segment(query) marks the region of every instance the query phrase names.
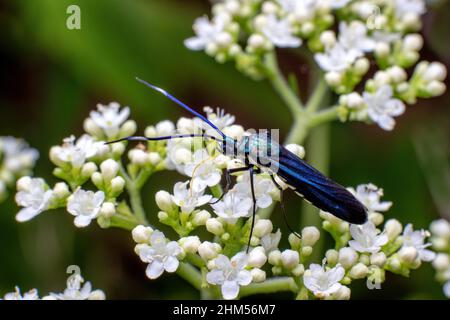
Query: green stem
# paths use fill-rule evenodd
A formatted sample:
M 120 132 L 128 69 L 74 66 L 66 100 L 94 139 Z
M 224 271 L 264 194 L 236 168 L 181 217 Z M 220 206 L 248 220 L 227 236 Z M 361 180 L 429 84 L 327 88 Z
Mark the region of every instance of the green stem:
M 315 88 L 311 96 L 308 101 L 306 107 L 306 109 L 310 114 L 318 110 L 322 102 L 325 95 L 327 95 L 328 87 L 324 78 L 319 76 L 319 78 Z
M 310 121 L 309 120 L 309 125 L 311 128 L 319 126 L 325 123 L 331 122 L 332 121 L 338 119 L 339 113 L 339 106 L 333 106 L 328 108 L 327 108 L 316 113 L 312 115 Z
M 138 225 L 139 225 L 139 221 L 137 221 L 136 217 L 132 216 L 127 216 L 119 214 L 117 214 L 112 217 L 111 218 L 110 223 L 110 227 L 115 227 L 131 231 L 132 230 Z
M 145 176 L 141 175 L 136 179 L 131 179 L 121 163 L 120 164 L 120 172 L 126 183 L 126 188 L 129 194 L 130 200 L 131 205 L 133 213 L 139 222 L 145 225 L 149 224 L 148 223 L 145 212 L 143 207 L 142 202 L 140 191 L 149 174 Z
M 254 283 L 247 286 L 241 287 L 239 296 L 242 297 L 257 294 L 265 294 L 278 292 L 285 291 L 290 291 L 295 293 L 298 291 L 298 287 L 296 283 L 292 277 L 280 277 L 276 278 L 270 279 L 260 283 Z
M 188 263 L 180 262 L 179 266 L 176 272 L 177 274 L 188 282 L 195 288 L 200 291 L 202 290 L 201 283 L 202 285 L 202 278 L 201 274 L 196 268 L 189 264 Z
M 268 77 L 274 88 L 286 105 L 290 110 L 294 117 L 303 110 L 303 106 L 300 100 L 294 93 L 279 69 L 277 59 L 275 52 L 273 52 L 266 55 L 265 59 L 265 63 L 268 73 Z

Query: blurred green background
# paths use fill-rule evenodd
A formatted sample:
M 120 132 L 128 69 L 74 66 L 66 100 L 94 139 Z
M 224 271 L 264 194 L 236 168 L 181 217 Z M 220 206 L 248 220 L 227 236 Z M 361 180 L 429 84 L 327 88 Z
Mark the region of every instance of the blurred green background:
M 163 98 L 144 88 L 133 79 L 138 76 L 163 87 L 198 109 L 205 105 L 219 106 L 236 115 L 239 123 L 246 127 L 261 128 L 279 128 L 286 134 L 290 126 L 289 114 L 267 82 L 255 82 L 238 73 L 232 64 L 220 65 L 204 54 L 188 51 L 183 45 L 183 40 L 192 35 L 191 26 L 196 17 L 210 12 L 209 1 L 101 0 L 21 0 L 14 1 L 0 0 L 0 62 L 1 66 L 0 105 L 0 135 L 11 135 L 24 138 L 42 154 L 34 173 L 53 184 L 56 180 L 51 174 L 52 166 L 48 158 L 48 150 L 67 136 L 81 134 L 83 120 L 97 103 L 115 101 L 131 107 L 133 119 L 137 121 L 142 132 L 145 127 L 164 119 L 175 120 L 184 113 Z M 36 286 L 42 294 L 64 290 L 67 265 L 78 264 L 85 278 L 92 281 L 94 288 L 103 288 L 108 298 L 123 299 L 138 298 L 149 299 L 198 298 L 198 293 L 175 275 L 165 275 L 155 282 L 145 278 L 145 266 L 134 253 L 130 234 L 121 230 L 101 230 L 95 223 L 85 229 L 75 229 L 71 216 L 61 211 L 48 212 L 25 224 L 16 224 L 14 217 L 18 209 L 12 197 L 0 205 L 0 296 L 19 285 L 24 291 Z M 385 199 L 395 202 L 393 208 L 386 214 L 386 218 L 395 217 L 404 223 L 413 222 L 416 228 L 426 228 L 433 219 L 446 214 L 444 206 L 437 206 L 427 184 L 428 170 L 422 170 L 416 155 L 413 140 L 433 130 L 440 133 L 441 138 L 428 137 L 426 141 L 442 152 L 448 151 L 450 94 L 438 98 L 422 101 L 410 107 L 404 116 L 400 117 L 395 131 L 389 133 L 365 124 L 333 124 L 331 130 L 331 176 L 345 186 L 371 182 L 385 189 Z M 357 284 L 352 293 L 353 298 L 387 299 L 430 298 L 443 299 L 441 286 L 433 280 L 434 272 L 429 264 L 411 274 L 410 279 L 389 275 L 381 290 L 367 290 L 364 283 Z M 443 61 L 448 67 L 450 60 L 450 44 L 448 37 L 450 22 L 450 5 L 447 1 L 439 9 L 431 10 L 424 18 L 425 47 L 422 52 L 425 59 Z M 154 201 L 155 192 L 162 189 L 170 190 L 179 177 L 176 173 L 163 172 L 153 176 L 145 190 L 145 204 L 150 220 L 155 221 L 157 211 Z M 81 30 L 67 30 L 66 25 L 66 9 L 72 3 L 81 7 Z M 300 208 L 301 200 L 294 195 L 286 195 L 290 213 Z M 293 70 L 301 70 L 301 64 L 289 60 L 286 64 Z M 284 228 L 280 215 L 275 215 L 275 225 Z M 450 195 L 444 193 L 444 199 L 450 208 Z M 431 169 L 438 172 L 445 169 L 437 165 Z

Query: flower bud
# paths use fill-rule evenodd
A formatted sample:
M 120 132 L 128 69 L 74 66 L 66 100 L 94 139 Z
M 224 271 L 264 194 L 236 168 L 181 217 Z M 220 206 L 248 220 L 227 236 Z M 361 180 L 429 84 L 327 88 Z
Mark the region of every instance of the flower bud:
M 232 125 L 223 129 L 223 132 L 228 136 L 234 139 L 239 139 L 243 136 L 244 132 L 244 128 L 242 126 L 238 125 Z
M 306 257 L 311 255 L 313 250 L 314 249 L 310 246 L 303 246 L 301 250 L 301 254 Z
M 198 226 L 205 225 L 208 219 L 210 219 L 211 216 L 209 212 L 205 210 L 198 211 L 200 212 L 195 213 L 192 219 L 192 222 L 194 226 Z
M 170 194 L 168 192 L 164 191 L 158 191 L 155 196 L 155 199 L 157 204 L 160 209 L 167 212 L 171 212 L 174 209 L 175 205 L 172 200 L 172 198 Z
M 305 156 L 305 150 L 303 146 L 296 144 L 289 144 L 285 146 L 288 150 L 298 156 L 298 157 L 303 159 Z
M 103 134 L 102 129 L 96 125 L 96 123 L 90 118 L 86 118 L 83 124 L 84 131 L 85 130 L 88 134 L 92 135 L 90 136 L 101 137 Z
M 334 71 L 330 72 L 327 72 L 325 75 L 325 79 L 327 83 L 331 86 L 336 87 L 340 85 L 342 81 L 342 76 L 339 72 L 335 72 Z
M 448 254 L 442 253 L 438 253 L 432 263 L 433 267 L 437 270 L 440 271 L 444 271 L 450 268 L 450 258 Z
M 299 253 L 298 252 L 293 250 L 287 249 L 288 250 L 284 250 L 281 254 L 281 261 L 284 267 L 288 269 L 292 269 L 296 267 L 299 263 L 300 259 Z
M 100 211 L 100 215 L 106 218 L 110 218 L 111 217 L 116 213 L 115 204 L 111 202 L 104 202 L 101 207 Z
M 121 193 L 123 190 L 125 186 L 125 181 L 121 176 L 117 176 L 111 180 L 111 190 L 115 193 Z
M 128 154 L 128 158 L 129 158 L 131 163 L 134 164 L 141 166 L 145 165 L 147 163 L 148 159 L 148 155 L 144 150 L 136 148 L 137 149 L 131 149 Z
M 373 253 L 370 257 L 370 263 L 371 265 L 375 265 L 381 267 L 385 264 L 387 258 L 384 252 L 376 252 L 378 253 Z
M 294 276 L 299 277 L 303 275 L 305 271 L 304 266 L 303 264 L 300 264 L 298 265 L 293 269 L 291 271 Z
M 139 225 L 133 229 L 132 232 L 132 237 L 135 242 L 143 244 L 144 243 L 148 243 L 150 240 L 151 232 L 152 234 L 153 230 L 151 227 L 147 227 L 142 225 Z
M 207 261 L 215 258 L 220 250 L 220 246 L 217 244 L 206 241 L 205 241 L 198 246 L 198 252 L 201 258 Z
M 318 241 L 320 237 L 320 233 L 318 229 L 316 227 L 312 226 L 308 227 L 306 227 L 302 229 L 302 234 L 301 232 L 302 238 L 302 244 L 305 246 L 314 246 L 317 241 Z
M 159 211 L 158 214 L 158 219 L 162 222 L 163 222 L 169 218 L 169 216 L 166 212 L 162 211 Z
M 351 289 L 346 286 L 342 285 L 333 295 L 334 299 L 339 300 L 349 300 L 351 295 Z
M 252 278 L 252 282 L 258 283 L 259 282 L 264 282 L 266 279 L 266 272 L 258 268 L 254 268 L 250 271 Z
M 426 87 L 426 92 L 427 90 L 429 94 L 433 96 L 437 96 L 441 95 L 446 91 L 446 87 L 444 83 L 435 80 L 428 83 L 428 85 Z
M 183 248 L 186 253 L 196 253 L 198 249 L 201 244 L 200 240 L 198 236 L 189 236 L 187 237 L 181 238 L 179 241 L 180 246 Z
M 206 225 L 206 229 L 211 233 L 217 236 L 221 236 L 224 232 L 223 224 L 217 219 L 215 218 L 211 218 L 207 220 Z
M 272 232 L 273 228 L 273 224 L 272 224 L 271 220 L 267 219 L 260 219 L 256 221 L 253 231 L 253 233 L 256 237 L 261 238 L 266 235 Z
M 63 182 L 58 182 L 60 183 L 56 183 L 53 189 L 53 193 L 57 199 L 63 199 L 69 196 L 70 195 L 70 191 L 68 186 L 67 184 Z
M 83 177 L 91 177 L 92 174 L 97 171 L 97 167 L 95 163 L 91 162 L 87 162 L 89 163 L 85 163 L 82 167 L 81 174 Z
M 358 263 L 352 267 L 349 274 L 351 278 L 356 279 L 361 279 L 366 277 L 369 271 L 368 267 L 364 264 L 362 263 Z
M 91 175 L 91 179 L 95 186 L 96 186 L 100 189 L 102 188 L 103 184 L 103 178 L 100 172 L 95 172 Z
M 351 267 L 356 263 L 358 259 L 358 255 L 355 250 L 349 247 L 344 247 L 339 250 L 339 256 L 338 261 L 342 266 L 343 268 L 347 269 Z
M 368 216 L 368 219 L 376 226 L 378 226 L 382 224 L 384 219 L 384 217 L 381 213 L 375 212 L 370 212 Z
M 391 240 L 392 240 L 401 234 L 403 228 L 401 224 L 398 220 L 394 219 L 390 219 L 385 223 L 385 227 L 386 233 L 390 241 Z
M 430 225 L 430 230 L 434 237 L 435 236 L 441 237 L 446 239 L 450 239 L 450 223 L 447 221 L 443 219 L 433 221 Z
M 168 120 L 164 120 L 156 124 L 156 132 L 158 136 L 167 136 L 172 134 L 175 130 L 175 126 L 172 122 Z
M 136 131 L 137 127 L 137 125 L 135 121 L 133 120 L 127 120 L 122 126 L 120 129 L 119 136 L 124 137 L 132 136 Z
M 144 134 L 147 137 L 156 137 L 158 134 L 155 127 L 153 126 L 149 126 L 145 129 Z
M 32 182 L 31 177 L 27 176 L 26 176 L 19 178 L 16 183 L 16 187 L 18 191 L 25 191 L 29 189 L 30 188 L 31 180 Z
M 403 46 L 404 50 L 409 51 L 420 51 L 423 45 L 423 39 L 421 35 L 417 34 L 410 34 L 405 36 L 403 42 Z
M 383 58 L 388 56 L 390 52 L 390 47 L 388 43 L 384 42 L 378 42 L 375 46 L 375 53 L 378 57 Z
M 110 145 L 111 151 L 112 152 L 114 156 L 119 157 L 125 152 L 125 144 L 123 143 L 115 143 Z
M 409 263 L 411 263 L 417 258 L 418 254 L 418 250 L 413 247 L 407 246 L 409 247 L 403 247 L 399 250 L 398 254 L 399 258 L 402 262 Z
M 295 249 L 299 249 L 301 247 L 302 241 L 298 236 L 297 234 L 291 233 L 290 233 L 288 237 L 289 245 L 290 243 L 291 248 Z
M 250 51 L 253 51 L 264 47 L 265 42 L 265 38 L 262 35 L 258 34 L 252 34 L 249 38 L 248 40 L 248 44 Z
M 88 300 L 105 300 L 106 298 L 105 293 L 101 290 L 93 290 L 89 295 Z
M 250 267 L 261 268 L 267 261 L 267 257 L 266 255 L 263 247 L 260 246 L 255 248 L 249 253 L 248 260 L 248 264 Z
M 337 251 L 333 249 L 330 249 L 326 251 L 325 256 L 327 260 L 327 261 L 330 265 L 334 265 L 338 263 L 339 255 L 338 251 Z
M 398 66 L 394 66 L 390 68 L 387 71 L 390 77 L 395 83 L 399 83 L 404 81 L 407 79 L 407 75 L 404 69 Z
M 116 177 L 119 170 L 119 165 L 115 160 L 109 159 L 104 161 L 103 161 L 100 166 L 100 170 L 103 176 L 104 180 L 109 181 L 115 177 Z
M 354 64 L 353 68 L 355 72 L 359 75 L 363 75 L 368 71 L 370 67 L 370 63 L 368 59 L 366 58 L 358 58 Z
M 333 47 L 336 43 L 336 37 L 334 32 L 330 30 L 329 30 L 322 32 L 320 36 L 320 42 L 326 47 L 324 48 L 329 48 Z
M 440 81 L 444 81 L 447 75 L 447 71 L 445 66 L 442 63 L 438 62 L 431 62 L 422 77 L 425 81 L 431 81 L 435 80 Z
M 268 260 L 269 263 L 275 266 L 279 265 L 281 262 L 281 252 L 278 250 L 274 250 L 269 253 Z

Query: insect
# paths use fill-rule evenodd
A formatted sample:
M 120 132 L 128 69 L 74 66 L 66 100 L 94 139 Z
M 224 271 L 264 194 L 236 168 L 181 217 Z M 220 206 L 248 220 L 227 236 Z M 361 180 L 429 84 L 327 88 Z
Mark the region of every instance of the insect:
M 226 155 L 243 160 L 244 167 L 229 169 L 225 171 L 226 183 L 222 196 L 216 202 L 220 200 L 229 189 L 231 184 L 231 174 L 239 172 L 248 171 L 250 175 L 250 185 L 253 202 L 252 223 L 250 232 L 249 243 L 251 239 L 255 221 L 256 209 L 256 200 L 254 182 L 254 174 L 264 171 L 268 173 L 275 185 L 282 193 L 283 189 L 274 177 L 277 176 L 298 194 L 318 208 L 352 224 L 364 224 L 367 219 L 367 210 L 363 204 L 352 195 L 347 189 L 328 178 L 306 162 L 272 139 L 269 131 L 265 131 L 248 135 L 239 140 L 226 136 L 220 129 L 204 116 L 191 108 L 164 90 L 136 77 L 141 83 L 159 92 L 207 124 L 219 134 L 219 138 L 205 133 L 193 134 L 182 134 L 149 138 L 151 137 L 133 136 L 109 142 L 113 143 L 121 141 L 154 141 L 185 138 L 201 137 L 214 140 L 218 142 L 219 151 Z

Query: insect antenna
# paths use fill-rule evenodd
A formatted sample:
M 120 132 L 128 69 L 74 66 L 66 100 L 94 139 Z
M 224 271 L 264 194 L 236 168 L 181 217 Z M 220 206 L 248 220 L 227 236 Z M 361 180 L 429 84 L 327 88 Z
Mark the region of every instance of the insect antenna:
M 149 87 L 159 92 L 180 106 L 189 112 L 202 120 L 214 129 L 225 139 L 225 135 L 220 129 L 204 116 L 197 112 L 175 97 L 173 96 L 163 89 L 153 85 L 137 77 L 136 76 L 136 80 Z
M 135 136 L 131 136 L 119 139 L 112 141 L 105 142 L 105 144 L 111 144 L 123 141 L 157 141 L 174 139 L 181 138 L 190 138 L 199 137 L 208 138 L 213 140 L 220 141 L 220 140 L 213 136 L 205 134 L 178 134 L 180 135 L 175 135 L 156 137 Z

